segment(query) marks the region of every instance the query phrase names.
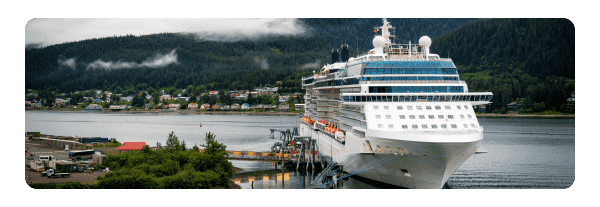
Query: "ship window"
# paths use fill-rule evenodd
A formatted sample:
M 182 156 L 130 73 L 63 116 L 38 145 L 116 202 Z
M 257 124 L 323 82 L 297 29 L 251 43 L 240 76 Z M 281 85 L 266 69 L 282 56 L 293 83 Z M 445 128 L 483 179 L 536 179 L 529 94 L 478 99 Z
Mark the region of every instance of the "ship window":
M 384 110 L 389 110 L 389 106 L 384 106 Z
M 400 120 L 401 119 L 405 119 L 405 115 L 399 115 Z
M 471 124 L 472 128 L 475 128 L 476 127 L 472 122 Z
M 383 128 L 383 124 L 378 124 L 378 128 Z
M 463 119 L 466 117 L 462 114 L 460 115 L 462 120 Z
M 416 106 L 417 110 L 422 110 L 422 106 Z
M 454 118 L 453 115 L 447 115 L 448 119 L 453 119 Z
M 418 129 L 418 125 L 412 125 L 413 130 L 414 129 Z
M 436 111 L 437 110 L 441 110 L 441 107 L 439 106 L 435 106 Z
M 464 128 L 468 128 L 468 125 L 466 124 L 464 124 Z
M 376 115 L 376 119 L 381 119 L 381 115 Z
M 374 109 L 377 110 L 380 108 L 377 106 L 373 106 Z
M 429 128 L 428 127 L 426 124 L 422 124 L 422 128 L 425 129 Z
M 464 109 L 468 109 L 470 108 L 466 105 L 464 105 Z
M 461 106 L 459 105 L 457 105 L 457 109 L 461 109 Z
M 433 108 L 430 106 L 426 106 L 427 111 L 428 110 L 431 110 Z
M 467 118 L 472 118 L 471 114 L 466 115 L 469 117 Z
M 451 128 L 457 128 L 457 125 L 455 124 L 451 124 Z
M 386 115 L 386 119 L 391 119 L 391 115 Z
M 415 115 L 409 115 L 410 119 L 415 119 Z
M 443 129 L 447 128 L 447 125 L 446 124 L 441 124 L 441 128 L 445 128 Z
M 388 124 L 388 128 L 393 129 L 393 124 Z
M 445 106 L 445 109 L 449 109 L 447 110 L 451 109 L 450 106 Z
M 437 125 L 435 124 L 433 124 L 431 125 L 432 129 L 437 129 Z
M 420 120 L 421 119 L 425 119 L 425 116 L 423 115 L 419 115 Z
M 434 119 L 434 115 L 428 115 L 429 119 Z
M 403 130 L 404 129 L 407 129 L 409 127 L 406 125 L 402 125 Z
M 403 106 L 397 106 L 398 111 L 399 110 L 403 110 Z
M 439 120 L 440 119 L 444 119 L 444 115 L 438 115 Z
M 407 106 L 408 111 L 409 110 L 413 110 L 413 107 L 411 106 Z

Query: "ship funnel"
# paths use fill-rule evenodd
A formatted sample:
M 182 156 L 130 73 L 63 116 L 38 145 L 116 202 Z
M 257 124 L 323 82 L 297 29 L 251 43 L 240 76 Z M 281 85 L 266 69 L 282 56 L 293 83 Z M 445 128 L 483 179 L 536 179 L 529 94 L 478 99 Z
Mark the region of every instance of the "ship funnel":
M 347 62 L 349 59 L 350 58 L 348 46 L 347 44 L 343 44 L 342 46 L 341 44 L 341 61 L 343 62 Z
M 338 62 L 339 62 L 339 54 L 337 49 L 333 49 L 332 52 L 331 60 L 331 64 Z

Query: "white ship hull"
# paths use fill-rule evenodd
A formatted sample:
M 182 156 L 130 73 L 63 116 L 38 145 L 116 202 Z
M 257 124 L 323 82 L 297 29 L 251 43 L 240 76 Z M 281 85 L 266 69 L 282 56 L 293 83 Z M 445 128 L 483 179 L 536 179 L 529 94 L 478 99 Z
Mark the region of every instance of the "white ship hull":
M 454 133 L 425 134 L 421 133 L 395 133 L 395 137 L 389 137 L 385 135 L 378 137 L 368 135 L 364 138 L 359 138 L 349 133 L 344 145 L 322 132 L 313 130 L 309 125 L 302 123 L 299 131 L 301 136 L 311 136 L 317 140 L 317 153 L 326 156 L 331 156 L 336 163 L 341 163 L 352 158 L 353 159 L 343 166 L 343 171 L 350 173 L 355 172 L 374 162 L 382 159 L 389 158 L 389 162 L 361 172 L 356 175 L 366 178 L 402 187 L 420 189 L 441 189 L 450 177 L 469 157 L 473 155 L 478 144 L 483 139 L 483 131 L 477 131 Z M 372 147 L 372 152 L 368 149 L 367 139 Z M 398 160 L 388 156 L 399 156 Z M 377 145 L 382 147 L 381 151 L 377 149 Z M 401 158 L 402 154 L 411 154 Z M 418 141 L 414 139 L 426 140 L 428 141 Z M 462 141 L 451 141 L 453 140 L 464 140 Z M 448 141 L 438 141 L 442 139 Z

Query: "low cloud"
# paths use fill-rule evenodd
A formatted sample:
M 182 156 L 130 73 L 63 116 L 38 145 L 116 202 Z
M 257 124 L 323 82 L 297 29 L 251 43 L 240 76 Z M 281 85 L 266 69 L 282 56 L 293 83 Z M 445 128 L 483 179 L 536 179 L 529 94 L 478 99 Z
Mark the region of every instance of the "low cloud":
M 114 62 L 113 61 L 107 62 L 99 59 L 87 65 L 86 69 L 105 69 L 109 70 L 116 69 L 130 68 L 143 67 L 152 67 L 150 68 L 163 67 L 172 64 L 178 64 L 177 55 L 173 49 L 169 54 L 161 55 L 163 54 L 158 54 L 151 58 L 140 63 L 132 62 L 124 62 L 120 61 Z
M 312 69 L 319 68 L 323 65 L 321 65 L 321 61 L 320 60 L 316 60 L 316 61 L 312 63 L 308 63 L 301 66 L 301 69 Z
M 63 66 L 68 67 L 75 70 L 76 68 L 76 60 L 73 58 L 66 59 L 64 56 L 59 56 L 58 63 L 58 64 Z
M 194 34 L 200 39 L 215 41 L 237 41 L 247 39 L 254 40 L 258 38 L 270 35 L 297 35 L 304 34 L 307 29 L 301 21 L 293 19 L 232 18 L 216 19 L 205 18 L 193 19 L 74 19 L 70 18 L 64 19 L 53 18 L 51 19 L 33 19 L 29 21 L 25 27 L 25 40 L 26 48 L 41 47 L 68 42 L 74 42 L 88 39 L 118 36 L 133 35 L 137 36 L 161 33 L 181 33 Z
M 265 58 L 255 57 L 253 59 L 255 64 L 257 64 L 260 68 L 265 70 L 269 68 L 269 64 L 268 64 L 266 59 Z

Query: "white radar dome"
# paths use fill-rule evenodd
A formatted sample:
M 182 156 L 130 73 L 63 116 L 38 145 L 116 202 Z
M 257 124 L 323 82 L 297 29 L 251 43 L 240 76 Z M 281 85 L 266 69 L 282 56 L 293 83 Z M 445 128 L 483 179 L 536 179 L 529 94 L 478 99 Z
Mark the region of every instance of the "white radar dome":
M 385 38 L 382 37 L 382 36 L 378 36 L 373 39 L 373 46 L 376 47 L 384 47 L 386 42 Z
M 419 43 L 420 45 L 424 45 L 428 47 L 430 47 L 432 42 L 430 38 L 428 36 L 424 36 L 419 39 Z

